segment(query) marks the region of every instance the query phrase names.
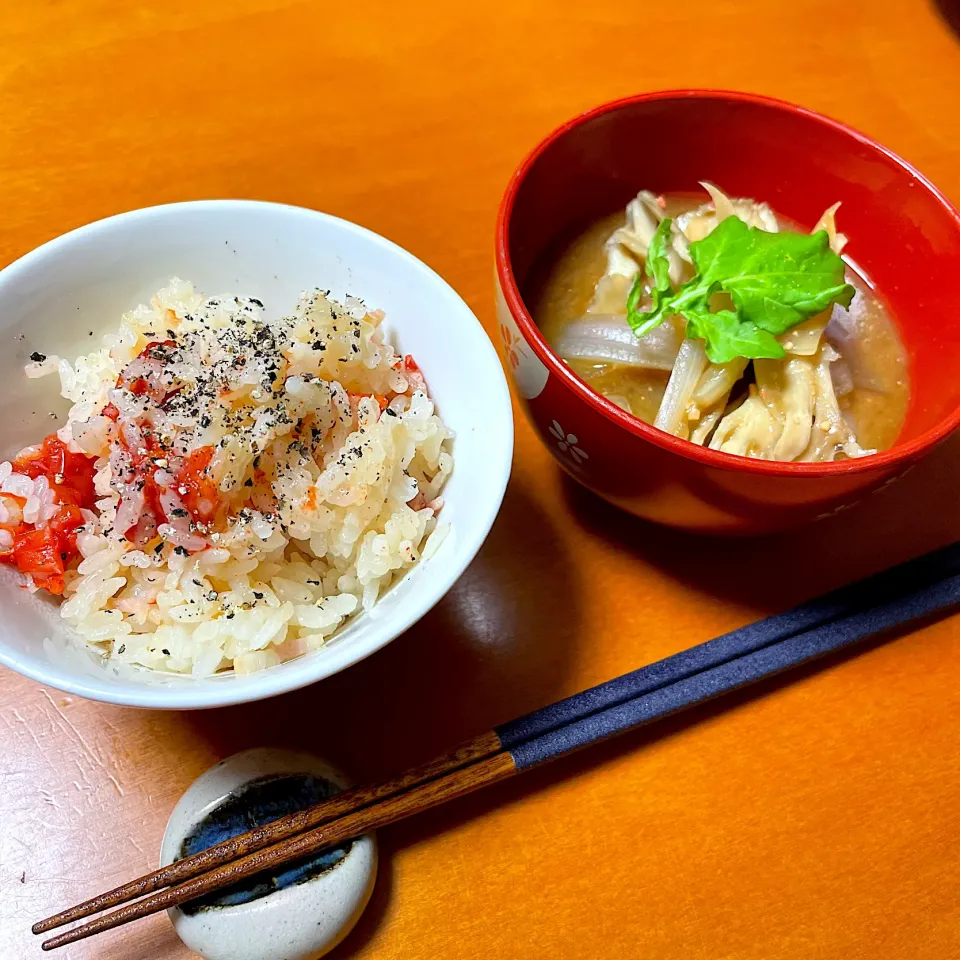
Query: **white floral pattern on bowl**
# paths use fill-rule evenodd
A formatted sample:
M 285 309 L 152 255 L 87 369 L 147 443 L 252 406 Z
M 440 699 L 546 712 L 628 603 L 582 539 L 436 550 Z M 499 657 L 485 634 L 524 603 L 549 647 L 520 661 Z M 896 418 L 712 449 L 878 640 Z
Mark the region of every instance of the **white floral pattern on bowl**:
M 588 454 L 578 445 L 579 441 L 576 435 L 565 432 L 557 420 L 553 420 L 550 428 L 550 432 L 557 440 L 558 447 L 562 454 L 566 455 L 573 460 L 574 464 L 578 465 L 584 460 L 589 459 Z
M 507 305 L 497 277 L 496 282 L 496 306 L 499 334 L 503 347 L 506 368 L 512 379 L 520 396 L 527 400 L 531 400 L 539 396 L 545 388 L 549 375 L 546 367 L 537 356 L 521 334 Z
M 502 343 L 503 343 L 505 355 L 512 371 L 516 371 L 521 361 L 521 357 L 526 357 L 526 351 L 523 345 L 522 339 L 506 326 L 506 324 L 501 323 L 499 330 Z

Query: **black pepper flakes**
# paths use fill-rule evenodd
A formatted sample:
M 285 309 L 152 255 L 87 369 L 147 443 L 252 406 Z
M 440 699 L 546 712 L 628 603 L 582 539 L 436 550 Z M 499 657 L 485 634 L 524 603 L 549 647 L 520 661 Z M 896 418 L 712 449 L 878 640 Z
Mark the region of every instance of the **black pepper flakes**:
M 36 363 L 40 363 L 44 362 L 48 358 L 43 354 L 35 351 L 30 354 L 30 360 Z
M 189 556 L 189 551 L 181 545 L 174 546 L 174 553 L 180 556 Z

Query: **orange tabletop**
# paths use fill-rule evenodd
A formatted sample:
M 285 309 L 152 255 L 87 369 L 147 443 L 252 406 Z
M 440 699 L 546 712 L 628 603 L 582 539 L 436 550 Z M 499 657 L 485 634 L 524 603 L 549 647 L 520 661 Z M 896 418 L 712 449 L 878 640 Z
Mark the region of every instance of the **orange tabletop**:
M 687 86 L 745 89 L 793 100 L 845 120 L 898 151 L 960 201 L 960 41 L 925 0 L 696 0 L 665 2 L 340 3 L 261 0 L 7 3 L 0 28 L 0 262 L 87 221 L 143 205 L 206 197 L 253 197 L 314 207 L 364 224 L 405 246 L 447 278 L 493 332 L 492 239 L 496 205 L 513 167 L 538 139 L 565 118 L 602 101 L 643 90 Z M 366 958 L 644 958 L 670 960 L 925 960 L 960 958 L 960 617 L 584 753 L 383 831 L 380 875 L 370 908 L 336 956 Z M 572 486 L 521 418 L 513 478 L 498 522 L 480 555 L 444 601 L 414 629 L 362 664 L 297 694 L 212 713 L 152 713 L 88 703 L 5 672 L 0 677 L 0 958 L 41 956 L 30 922 L 155 866 L 166 817 L 192 778 L 229 752 L 266 744 L 318 751 L 362 778 L 382 777 L 489 726 L 960 535 L 960 443 L 950 444 L 900 482 L 849 513 L 794 534 L 744 542 L 704 541 L 634 521 Z M 67 958 L 181 960 L 189 956 L 164 915 L 64 950 Z

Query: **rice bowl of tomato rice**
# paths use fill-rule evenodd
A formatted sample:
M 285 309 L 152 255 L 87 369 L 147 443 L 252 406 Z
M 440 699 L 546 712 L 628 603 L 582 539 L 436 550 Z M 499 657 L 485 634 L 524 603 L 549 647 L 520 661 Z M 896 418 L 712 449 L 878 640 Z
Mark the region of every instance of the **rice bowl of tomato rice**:
M 53 383 L 70 409 L 30 412 L 48 430 L 0 462 L 0 584 L 9 621 L 0 642 L 0 660 L 36 678 L 94 698 L 150 706 L 207 706 L 258 698 L 308 683 L 361 658 L 399 633 L 438 600 L 477 550 L 496 513 L 509 471 L 512 431 L 508 395 L 496 354 L 473 315 L 443 281 L 404 251 L 358 227 L 311 211 L 242 201 L 211 201 L 147 209 L 93 224 L 52 242 L 0 272 L 0 306 L 15 343 L 3 383 L 17 375 L 10 360 L 19 359 L 21 402 Z M 32 283 L 25 304 L 17 288 L 44 264 L 56 280 L 56 260 L 97 262 L 93 245 L 108 248 L 108 264 L 95 268 L 72 292 L 80 319 L 63 309 L 63 288 L 40 303 Z M 474 414 L 463 377 L 450 375 L 459 355 L 436 341 L 470 341 L 463 366 L 484 370 L 490 417 Z M 113 286 L 126 277 L 127 297 L 105 296 L 97 272 Z M 116 319 L 83 332 L 110 302 Z M 23 637 L 22 622 L 40 620 L 45 636 Z M 479 499 L 481 516 L 471 519 L 466 504 Z M 76 328 L 60 337 L 56 315 Z

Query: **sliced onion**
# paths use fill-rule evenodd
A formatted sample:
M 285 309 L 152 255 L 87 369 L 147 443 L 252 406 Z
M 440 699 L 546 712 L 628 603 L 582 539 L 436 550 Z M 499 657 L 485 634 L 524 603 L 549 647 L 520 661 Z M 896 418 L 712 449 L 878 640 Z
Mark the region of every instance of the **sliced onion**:
M 702 376 L 693 395 L 693 402 L 702 409 L 708 408 L 724 400 L 729 394 L 738 380 L 742 377 L 748 362 L 747 358 L 737 358 L 724 364 L 710 364 Z
M 707 445 L 715 428 L 723 415 L 723 409 L 717 409 L 707 414 L 702 418 L 693 431 L 689 439 L 694 443 L 701 445 Z
M 842 359 L 837 359 L 831 366 L 830 370 L 835 394 L 838 398 L 845 396 L 852 392 L 854 388 L 854 384 L 853 377 L 848 364 Z
M 682 343 L 653 426 L 677 436 L 685 425 L 685 416 L 694 391 L 708 364 L 703 344 L 700 340 L 685 339 Z
M 131 542 L 137 545 L 145 545 L 155 538 L 157 534 L 157 520 L 151 511 L 143 511 L 135 528 L 126 532 L 126 538 Z
M 556 351 L 563 359 L 586 359 L 651 369 L 668 371 L 672 369 L 682 342 L 682 334 L 675 323 L 665 322 L 641 338 L 636 336 L 623 315 L 607 314 L 588 314 L 569 324 L 553 345 Z
M 156 470 L 154 477 L 160 489 L 160 503 L 164 514 L 167 518 L 167 523 L 159 526 L 158 531 L 163 538 L 192 552 L 196 552 L 205 549 L 208 543 L 204 538 L 192 531 L 190 514 L 175 488 L 175 478 L 165 470 Z
M 143 392 L 152 400 L 157 403 L 161 402 L 166 396 L 173 381 L 173 377 L 161 361 L 155 358 L 141 356 L 136 358 L 124 368 L 122 375 L 124 384 L 140 380 L 144 386 Z
M 129 450 L 135 454 L 145 449 L 145 441 L 142 433 L 139 427 L 136 423 L 125 420 L 121 426 L 121 434 L 124 442 Z
M 839 255 L 847 243 L 848 238 L 837 230 L 835 219 L 836 212 L 842 203 L 838 202 L 825 210 L 811 232 L 812 234 L 824 229 L 828 234 L 829 245 L 833 252 Z
M 861 326 L 861 316 L 862 309 L 857 296 L 848 311 L 835 304 L 829 323 L 826 328 L 826 338 L 839 352 L 842 358 L 847 363 L 854 387 L 882 393 L 886 391 L 883 381 L 876 374 L 863 348 L 863 332 Z
M 796 356 L 815 356 L 820 348 L 820 342 L 829 318 L 829 313 L 822 313 L 815 316 L 793 327 L 778 337 L 778 341 L 788 354 Z
M 124 447 L 115 444 L 110 451 L 109 460 L 109 466 L 111 475 L 115 483 L 119 483 L 130 482 L 133 477 L 133 465 L 131 456 Z

